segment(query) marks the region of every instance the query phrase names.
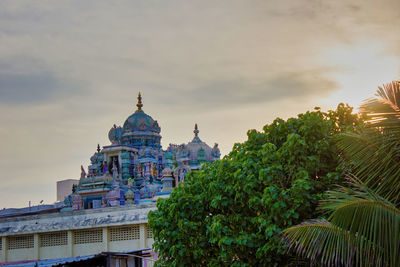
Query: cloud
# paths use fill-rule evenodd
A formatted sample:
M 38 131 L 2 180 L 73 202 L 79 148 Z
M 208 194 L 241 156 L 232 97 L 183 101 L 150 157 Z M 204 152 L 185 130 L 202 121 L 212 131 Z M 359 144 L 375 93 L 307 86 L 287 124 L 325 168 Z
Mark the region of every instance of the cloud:
M 81 89 L 74 81 L 65 79 L 53 71 L 41 61 L 33 58 L 15 57 L 7 57 L 5 58 L 0 58 L 0 103 L 9 105 L 22 104 L 32 104 L 45 103 L 52 100 L 66 98 L 75 94 Z
M 280 72 L 266 76 L 264 80 L 257 82 L 242 78 L 233 78 L 229 80 L 217 80 L 198 86 L 194 86 L 189 90 L 182 91 L 179 98 L 171 98 L 169 103 L 182 109 L 192 108 L 193 109 L 212 108 L 216 110 L 238 106 L 247 106 L 259 103 L 265 103 L 278 102 L 287 99 L 304 99 L 324 96 L 328 95 L 338 89 L 335 80 L 329 77 L 329 73 L 334 70 L 317 69 L 313 70 L 286 72 Z M 178 95 L 178 92 L 167 91 L 164 95 L 166 100 L 170 94 Z
M 354 72 L 346 70 L 353 68 L 359 70 L 356 77 L 372 76 L 377 65 L 386 73 L 381 59 L 389 57 L 396 63 L 390 64 L 395 68 L 399 58 L 400 24 L 399 20 L 400 4 L 399 0 L 368 1 L 362 0 L 347 0 L 327 1 L 320 0 L 244 1 L 240 0 L 202 1 L 120 1 L 114 4 L 104 0 L 88 1 L 42 1 L 38 2 L 6 0 L 0 2 L 0 114 L 0 160 L 4 177 L 11 177 L 15 184 L 5 179 L 2 186 L 9 188 L 22 181 L 20 196 L 12 199 L 23 199 L 36 180 L 53 185 L 57 179 L 79 176 L 79 166 L 88 160 L 98 143 L 107 144 L 107 132 L 113 123 L 121 124 L 135 109 L 137 91 L 142 91 L 145 111 L 159 120 L 163 130 L 163 140 L 178 142 L 191 139 L 193 122 L 199 122 L 203 139 L 218 143 L 227 152 L 234 142 L 241 140 L 249 128 L 261 127 L 277 116 L 286 117 L 332 100 L 331 96 L 341 90 L 340 99 L 350 96 L 350 88 L 345 88 L 346 80 L 354 81 Z M 377 41 L 383 54 L 368 56 L 368 69 L 358 62 L 354 51 L 373 40 Z M 342 46 L 340 53 L 346 60 L 334 56 L 326 57 Z M 49 192 L 48 201 L 54 198 L 54 192 Z M 34 198 L 34 192 L 29 192 L 29 198 Z M 373 82 L 375 76 L 368 79 Z

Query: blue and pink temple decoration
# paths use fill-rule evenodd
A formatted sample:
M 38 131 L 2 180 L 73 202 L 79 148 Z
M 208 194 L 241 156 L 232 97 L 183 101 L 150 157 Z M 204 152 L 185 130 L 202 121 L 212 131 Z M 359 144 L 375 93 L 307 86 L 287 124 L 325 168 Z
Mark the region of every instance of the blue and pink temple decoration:
M 161 148 L 161 129 L 157 121 L 143 111 L 142 99 L 139 92 L 137 110 L 125 120 L 123 127 L 114 125 L 109 131 L 108 136 L 111 144 L 102 148 L 98 144 L 97 151 L 90 159 L 91 164 L 86 171 L 81 165 L 81 176 L 78 185 L 74 187 L 71 195 L 64 200 L 69 210 L 75 210 L 138 204 L 153 201 L 159 197 L 168 196 L 174 187 L 179 183 L 184 181 L 187 173 L 192 170 L 198 170 L 203 163 L 218 160 L 221 154 L 217 143 L 212 148 L 198 138 L 199 131 L 196 123 L 193 140 L 186 144 L 170 144 L 166 151 Z

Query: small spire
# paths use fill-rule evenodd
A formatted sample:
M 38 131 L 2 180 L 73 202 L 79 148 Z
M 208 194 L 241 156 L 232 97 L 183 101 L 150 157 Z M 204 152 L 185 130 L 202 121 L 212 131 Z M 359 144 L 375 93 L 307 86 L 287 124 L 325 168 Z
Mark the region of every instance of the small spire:
M 100 153 L 100 149 L 101 151 L 100 146 L 99 144 L 98 144 L 97 148 L 97 152 Z
M 138 94 L 137 100 L 138 98 L 138 102 L 136 106 L 137 106 L 139 112 L 140 111 L 141 111 L 143 106 L 142 102 L 142 98 L 140 92 Z
M 197 123 L 195 123 L 195 127 L 194 131 L 193 131 L 196 137 L 197 137 L 199 132 L 198 128 Z

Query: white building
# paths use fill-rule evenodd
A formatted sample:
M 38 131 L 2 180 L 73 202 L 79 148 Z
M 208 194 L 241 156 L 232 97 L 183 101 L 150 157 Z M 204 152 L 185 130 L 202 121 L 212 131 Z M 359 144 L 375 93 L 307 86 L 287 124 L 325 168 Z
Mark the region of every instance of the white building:
M 6 262 L 19 262 L 23 261 L 27 264 L 38 260 L 68 258 L 98 254 L 104 252 L 120 252 L 136 250 L 151 249 L 153 242 L 153 236 L 151 231 L 147 226 L 147 216 L 149 211 L 157 209 L 155 203 L 138 205 L 113 207 L 85 210 L 36 214 L 31 213 L 40 213 L 44 210 L 33 211 L 29 213 L 18 214 L 14 212 L 10 214 L 0 214 L 0 264 Z M 153 253 L 147 262 L 147 266 L 152 266 Z M 136 266 L 132 263 L 124 266 Z

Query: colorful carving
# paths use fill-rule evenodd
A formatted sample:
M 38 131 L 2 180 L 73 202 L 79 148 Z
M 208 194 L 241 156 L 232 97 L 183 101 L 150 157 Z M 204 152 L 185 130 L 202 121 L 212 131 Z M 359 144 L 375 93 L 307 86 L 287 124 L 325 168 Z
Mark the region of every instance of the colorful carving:
M 153 177 L 157 177 L 158 176 L 157 171 L 157 169 L 156 164 L 153 164 L 151 176 L 152 175 Z
M 140 162 L 138 165 L 137 171 L 138 169 L 137 174 L 138 177 L 143 177 L 143 170 L 142 165 Z
M 106 194 L 107 204 L 107 205 L 112 207 L 119 206 L 120 204 L 120 189 L 118 183 L 114 183 L 114 185 L 111 191 L 110 191 Z
M 166 151 L 161 148 L 161 129 L 157 121 L 143 111 L 143 105 L 140 93 L 138 97 L 137 110 L 125 120 L 123 127 L 113 125 L 108 134 L 111 145 L 102 147 L 97 146 L 97 151 L 90 159 L 91 164 L 88 168 L 88 174 L 81 166 L 81 178 L 78 187 L 66 203 L 75 209 L 110 206 L 129 205 L 153 198 L 156 195 L 170 192 L 179 182 L 183 182 L 189 170 L 198 170 L 204 162 L 209 162 L 220 159 L 220 152 L 216 143 L 212 149 L 200 139 L 198 125 L 195 123 L 193 140 L 186 144 L 170 144 Z
M 82 209 L 82 199 L 78 192 L 76 192 L 72 194 L 72 210 L 78 210 Z

